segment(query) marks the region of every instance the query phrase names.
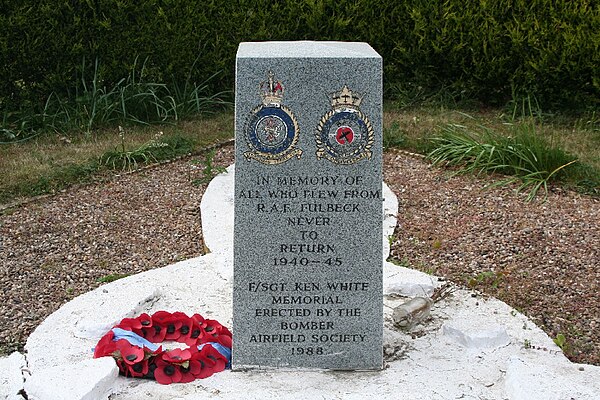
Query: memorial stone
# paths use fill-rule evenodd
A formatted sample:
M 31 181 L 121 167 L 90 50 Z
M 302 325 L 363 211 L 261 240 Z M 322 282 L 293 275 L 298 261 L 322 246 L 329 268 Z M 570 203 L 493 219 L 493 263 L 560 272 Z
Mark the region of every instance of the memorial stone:
M 236 138 L 233 318 L 233 370 L 267 368 L 378 369 L 382 368 L 382 123 L 382 59 L 368 44 L 337 42 L 262 42 L 240 44 L 236 60 L 235 134 Z

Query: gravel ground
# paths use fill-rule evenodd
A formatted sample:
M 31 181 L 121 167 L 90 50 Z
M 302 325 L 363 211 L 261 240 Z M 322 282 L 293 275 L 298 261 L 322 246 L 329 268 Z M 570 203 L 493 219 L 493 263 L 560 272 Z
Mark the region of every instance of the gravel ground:
M 516 194 L 514 188 L 485 189 L 493 180 L 469 176 L 453 176 L 449 172 L 432 167 L 424 161 L 400 154 L 388 153 L 385 158 L 384 179 L 399 198 L 399 217 L 392 249 L 392 258 L 401 264 L 447 278 L 463 286 L 468 286 L 499 298 L 531 318 L 553 338 L 562 333 L 567 339 L 563 349 L 572 361 L 600 365 L 600 199 L 560 190 L 550 192 L 546 202 L 536 201 L 528 204 L 524 202 L 526 196 Z
M 553 337 L 560 333 L 566 336 L 565 352 L 574 361 L 600 365 L 600 231 L 600 200 L 564 191 L 551 192 L 547 202 L 524 203 L 524 196 L 515 194 L 511 188 L 482 189 L 491 181 L 467 176 L 450 177 L 448 172 L 431 167 L 421 159 L 389 151 L 384 158 L 385 180 L 400 200 L 399 220 L 392 248 L 392 258 L 397 263 L 436 274 L 500 298 L 529 316 Z M 0 216 L 0 355 L 21 349 L 30 332 L 47 316 L 67 301 L 102 284 L 101 282 L 121 274 L 132 274 L 200 255 L 203 249 L 199 204 L 205 186 L 194 186 L 191 181 L 201 175 L 188 158 L 132 174 L 118 176 L 105 183 L 77 188 L 24 205 Z M 218 149 L 214 163 L 225 167 L 233 161 L 232 146 Z

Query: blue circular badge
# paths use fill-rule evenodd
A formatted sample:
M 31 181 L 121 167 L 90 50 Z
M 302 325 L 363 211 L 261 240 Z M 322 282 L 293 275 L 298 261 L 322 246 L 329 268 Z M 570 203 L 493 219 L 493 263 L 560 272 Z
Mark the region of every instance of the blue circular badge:
M 373 142 L 373 132 L 370 124 L 367 118 L 359 110 L 347 108 L 345 109 L 331 111 L 322 118 L 317 130 L 317 144 L 318 150 L 317 154 L 318 158 L 324 157 L 335 163 L 342 164 L 351 164 L 361 159 L 370 157 L 370 149 Z
M 283 153 L 291 147 L 294 142 L 296 131 L 294 122 L 290 116 L 283 110 L 279 107 L 269 106 L 260 108 L 250 119 L 247 132 L 249 142 L 256 151 L 273 155 Z
M 300 158 L 302 151 L 294 147 L 298 140 L 298 135 L 299 131 L 297 121 L 291 112 L 286 106 L 271 104 L 269 105 L 262 105 L 253 110 L 248 118 L 245 130 L 247 142 L 250 149 L 245 155 L 247 159 L 254 159 L 266 164 L 276 164 L 284 162 L 295 156 L 295 157 Z

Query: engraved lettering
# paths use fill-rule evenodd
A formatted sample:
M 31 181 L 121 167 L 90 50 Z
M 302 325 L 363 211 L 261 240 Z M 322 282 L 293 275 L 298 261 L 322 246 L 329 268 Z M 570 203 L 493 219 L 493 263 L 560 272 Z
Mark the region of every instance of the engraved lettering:
M 331 223 L 331 218 L 327 217 L 287 217 L 287 225 L 290 226 L 329 226 Z
M 326 305 L 331 304 L 344 304 L 339 296 L 329 296 L 325 295 L 317 296 L 296 296 L 284 295 L 282 296 L 271 296 L 272 300 L 272 304 L 307 304 L 305 305 L 312 304 Z
M 281 330 L 329 330 L 334 329 L 333 322 L 331 321 L 310 321 L 290 322 L 282 321 L 280 325 Z
M 310 244 L 280 244 L 280 253 L 292 253 L 296 254 L 305 253 L 330 253 L 335 252 L 334 246 L 329 244 L 315 243 Z

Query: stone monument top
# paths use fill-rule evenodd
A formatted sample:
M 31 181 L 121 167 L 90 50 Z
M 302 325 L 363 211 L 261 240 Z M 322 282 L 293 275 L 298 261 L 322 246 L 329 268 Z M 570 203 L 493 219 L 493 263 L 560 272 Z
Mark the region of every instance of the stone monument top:
M 369 44 L 362 42 L 311 41 L 296 41 L 292 42 L 280 41 L 274 41 L 270 42 L 244 42 L 239 45 L 237 54 L 237 58 L 341 58 L 382 58 Z

